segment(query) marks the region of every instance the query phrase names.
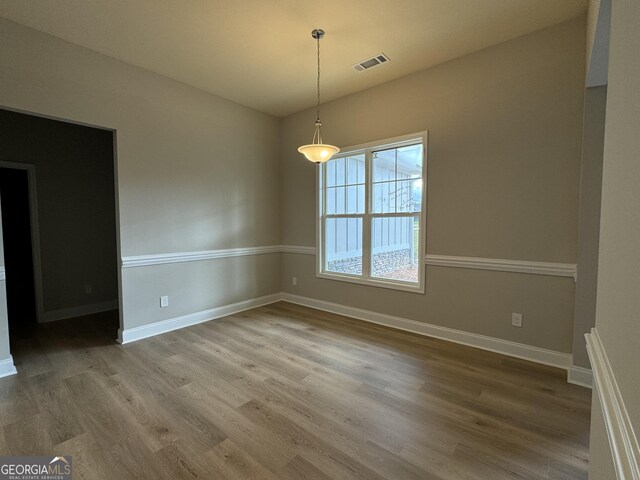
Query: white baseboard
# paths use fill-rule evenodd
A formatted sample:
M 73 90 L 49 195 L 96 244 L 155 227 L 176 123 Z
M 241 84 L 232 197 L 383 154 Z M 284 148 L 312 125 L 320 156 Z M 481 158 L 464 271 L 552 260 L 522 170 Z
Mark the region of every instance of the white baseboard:
M 114 310 L 118 309 L 118 300 L 112 300 L 112 301 L 83 305 L 80 306 L 44 312 L 42 322 L 45 323 L 65 319 L 88 315 Z
M 571 365 L 572 358 L 570 354 L 550 350 L 486 336 L 403 318 L 310 298 L 282 292 L 282 300 L 289 302 L 378 324 L 423 335 L 437 338 L 514 357 L 568 370 Z
M 16 374 L 17 372 L 11 354 L 9 357 L 0 361 L 0 378 Z
M 593 370 L 595 390 L 599 397 L 614 464 L 618 480 L 635 480 L 640 479 L 640 446 L 620 390 L 603 344 L 596 328 L 592 328 L 591 333 L 586 334 L 587 349 Z M 630 368 L 635 368 L 631 365 L 626 366 Z
M 160 321 L 150 324 L 123 330 L 120 329 L 118 335 L 118 343 L 125 344 L 182 328 L 201 323 L 261 306 L 277 302 L 281 299 L 281 294 L 277 293 L 210 309 L 193 313 L 170 319 Z
M 589 388 L 592 388 L 593 382 L 593 375 L 592 370 L 585 368 L 572 365 L 569 369 L 567 379 L 568 383 L 569 383 Z

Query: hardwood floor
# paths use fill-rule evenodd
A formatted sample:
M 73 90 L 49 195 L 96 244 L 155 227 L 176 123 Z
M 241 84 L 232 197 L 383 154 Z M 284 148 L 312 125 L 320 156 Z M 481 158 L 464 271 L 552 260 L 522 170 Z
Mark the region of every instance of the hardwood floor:
M 565 372 L 488 352 L 389 329 L 283 302 L 123 346 L 113 342 L 117 319 L 110 314 L 40 326 L 35 338 L 15 341 L 12 347 L 19 375 L 0 379 L 0 451 L 2 455 L 73 455 L 74 477 L 103 479 L 164 478 L 325 480 L 332 479 L 534 479 L 587 479 L 590 390 L 565 383 Z

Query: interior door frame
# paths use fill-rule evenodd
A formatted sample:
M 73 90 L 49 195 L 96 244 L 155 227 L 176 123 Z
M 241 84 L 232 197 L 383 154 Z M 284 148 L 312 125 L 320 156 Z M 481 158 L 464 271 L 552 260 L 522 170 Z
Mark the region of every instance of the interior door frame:
M 0 168 L 5 168 L 23 170 L 27 171 L 30 217 L 31 238 L 32 250 L 32 258 L 35 296 L 36 304 L 36 318 L 38 323 L 43 323 L 44 316 L 43 280 L 42 276 L 41 257 L 39 222 L 37 198 L 36 166 L 34 164 L 6 161 L 0 158 Z

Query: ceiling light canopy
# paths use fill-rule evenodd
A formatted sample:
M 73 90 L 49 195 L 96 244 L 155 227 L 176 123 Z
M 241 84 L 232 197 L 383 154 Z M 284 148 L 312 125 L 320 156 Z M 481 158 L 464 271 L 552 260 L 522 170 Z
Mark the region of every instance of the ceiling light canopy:
M 313 29 L 312 36 L 317 41 L 317 98 L 316 115 L 315 130 L 311 144 L 304 145 L 298 148 L 298 151 L 304 155 L 309 160 L 317 164 L 323 163 L 330 159 L 332 156 L 340 151 L 338 147 L 328 144 L 323 143 L 321 132 L 321 127 L 322 123 L 320 119 L 320 47 L 319 43 L 321 38 L 326 34 L 322 29 Z

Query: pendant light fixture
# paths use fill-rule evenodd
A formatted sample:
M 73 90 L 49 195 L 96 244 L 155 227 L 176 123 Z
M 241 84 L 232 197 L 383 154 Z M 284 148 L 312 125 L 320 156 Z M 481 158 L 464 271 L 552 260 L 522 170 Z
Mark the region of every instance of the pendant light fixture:
M 339 148 L 328 144 L 324 144 L 321 135 L 320 105 L 320 39 L 324 38 L 325 32 L 321 29 L 313 29 L 312 36 L 317 41 L 317 100 L 316 113 L 315 132 L 311 144 L 304 145 L 298 148 L 298 151 L 304 155 L 309 160 L 317 164 L 325 162 L 331 158 L 335 154 L 339 152 Z

